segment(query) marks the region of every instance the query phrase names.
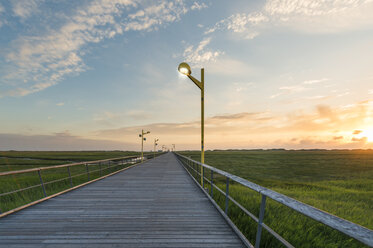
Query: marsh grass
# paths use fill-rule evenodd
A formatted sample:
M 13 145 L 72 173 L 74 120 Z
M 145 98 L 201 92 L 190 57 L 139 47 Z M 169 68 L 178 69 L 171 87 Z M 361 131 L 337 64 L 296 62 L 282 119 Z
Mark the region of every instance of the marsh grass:
M 373 151 L 216 151 L 205 153 L 205 163 L 239 176 L 261 185 L 338 216 L 372 229 L 373 223 Z M 272 200 L 267 198 L 264 222 L 275 231 L 296 247 L 367 247 L 359 242 L 341 233 L 311 219 Z M 256 192 L 231 181 L 229 188 L 230 196 L 256 216 L 259 217 L 260 195 Z M 229 208 L 229 216 L 251 243 L 255 243 L 255 237 L 257 229 L 257 223 L 244 213 L 231 202 Z M 269 233 L 263 229 L 261 247 L 283 247 L 281 243 L 276 240 Z M 225 196 L 214 189 L 214 199 L 224 211 L 225 205 Z M 214 183 L 225 192 L 225 178 L 214 173 Z M 200 152 L 183 152 L 182 154 L 190 157 L 195 160 L 199 160 Z M 210 178 L 210 171 L 205 169 L 206 178 Z M 205 186 L 210 191 L 210 185 L 205 182 Z M 196 175 L 196 180 L 200 178 Z
M 68 161 L 89 161 L 135 155 L 139 153 L 131 152 L 0 152 L 0 171 L 8 171 L 44 167 L 62 164 L 67 164 Z M 131 163 L 126 164 L 114 163 L 102 163 L 100 172 L 100 165 L 91 163 L 88 167 L 89 171 L 89 180 L 88 179 L 87 169 L 84 164 L 70 167 L 70 171 L 72 179 L 72 186 L 71 184 L 67 168 L 57 168 L 41 171 L 42 177 L 46 192 L 48 196 L 62 191 L 67 189 L 108 174 L 131 165 Z M 25 190 L 11 194 L 0 196 L 0 209 L 2 213 L 29 203 L 44 197 L 44 194 L 40 182 L 39 176 L 37 171 L 33 172 L 4 176 L 0 177 L 0 194 L 15 191 L 22 189 L 29 188 Z

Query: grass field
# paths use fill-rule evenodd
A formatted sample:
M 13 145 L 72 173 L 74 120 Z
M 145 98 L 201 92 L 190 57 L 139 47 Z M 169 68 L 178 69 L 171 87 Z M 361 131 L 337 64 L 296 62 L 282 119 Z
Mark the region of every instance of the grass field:
M 206 152 L 205 163 L 256 183 L 338 216 L 369 228 L 373 230 L 373 151 L 280 151 L 218 151 Z M 272 200 L 267 200 L 266 214 L 264 222 L 281 235 L 296 247 L 365 247 L 356 241 L 311 220 L 296 212 L 291 210 Z M 260 197 L 258 193 L 236 184 L 230 184 L 230 193 L 236 200 L 257 216 L 259 212 Z M 254 243 L 257 224 L 231 204 L 229 215 L 240 228 L 250 241 Z M 265 232 L 261 247 L 280 247 L 282 246 Z M 195 160 L 200 160 L 200 152 L 181 152 L 181 154 L 188 156 Z M 217 184 L 225 190 L 224 178 L 217 178 Z M 216 194 L 215 198 L 223 207 L 224 201 L 222 195 Z
M 106 151 L 58 152 L 32 152 L 9 151 L 5 152 L 0 152 L 0 172 L 20 170 L 33 168 L 46 167 L 56 165 L 74 163 L 72 162 L 92 161 L 136 155 L 140 155 L 138 152 Z M 44 195 L 40 183 L 38 172 L 33 172 L 4 176 L 0 176 L 0 211 L 4 212 L 42 198 Z M 71 187 L 71 183 L 67 168 L 46 169 L 41 172 L 47 195 L 51 195 Z M 118 163 L 102 163 L 101 165 L 97 164 L 91 164 L 88 166 L 89 172 L 89 179 L 91 180 L 131 165 L 131 163 L 124 164 Z M 88 181 L 87 166 L 81 165 L 70 167 L 70 171 L 72 178 L 73 187 Z M 30 187 L 29 189 L 11 194 L 5 194 L 5 193 Z

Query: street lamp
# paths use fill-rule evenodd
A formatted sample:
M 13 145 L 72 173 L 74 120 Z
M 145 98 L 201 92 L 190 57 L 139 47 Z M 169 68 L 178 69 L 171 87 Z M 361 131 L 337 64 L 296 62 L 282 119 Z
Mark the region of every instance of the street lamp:
M 155 159 L 156 147 L 158 144 L 156 143 L 160 140 L 159 139 L 155 139 L 154 142 L 154 157 Z
M 200 88 L 201 92 L 201 163 L 204 164 L 204 68 L 201 68 L 201 81 L 198 80 L 192 76 L 191 75 L 191 69 L 189 65 L 187 63 L 183 62 L 178 67 L 178 71 L 183 74 L 187 76 L 194 82 L 196 86 Z M 203 170 L 201 165 L 201 185 L 203 185 Z
M 145 135 L 150 133 L 150 131 L 144 132 L 144 131 L 143 129 L 141 134 L 139 134 L 139 138 L 140 137 L 142 141 L 141 154 L 141 160 L 143 163 L 143 157 L 144 159 L 143 154 L 143 142 L 146 141 L 146 138 L 144 137 Z

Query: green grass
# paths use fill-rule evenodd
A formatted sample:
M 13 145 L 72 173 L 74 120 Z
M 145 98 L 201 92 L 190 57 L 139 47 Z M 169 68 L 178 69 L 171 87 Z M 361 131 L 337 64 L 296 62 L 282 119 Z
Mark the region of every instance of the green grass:
M 11 171 L 50 166 L 75 162 L 100 160 L 104 159 L 122 157 L 140 154 L 136 152 L 126 152 L 116 151 L 104 152 L 100 151 L 80 152 L 28 152 L 10 151 L 8 152 L 0 152 L 0 172 Z M 17 174 L 6 176 L 0 176 L 0 194 L 30 187 L 37 185 L 32 188 L 16 193 L 0 196 L 0 208 L 1 212 L 5 212 L 15 208 L 26 204 L 44 197 L 41 186 L 37 186 L 40 182 L 38 172 L 34 172 Z M 51 195 L 71 187 L 67 168 L 54 168 L 56 169 L 44 170 L 41 172 L 47 195 Z M 91 180 L 131 165 L 131 163 L 120 165 L 113 164 L 109 165 L 107 163 L 101 165 L 101 174 L 99 164 L 89 164 L 89 179 Z M 88 178 L 85 165 L 71 166 L 70 171 L 72 177 L 73 187 L 86 182 Z M 59 179 L 59 181 L 51 183 L 51 182 Z
M 206 152 L 205 163 L 256 183 L 338 216 L 369 228 L 373 230 L 373 151 L 356 151 L 220 151 Z M 266 213 L 264 222 L 281 235 L 292 244 L 297 247 L 364 247 L 363 245 L 352 239 L 287 208 L 272 200 L 267 200 Z M 233 183 L 230 187 L 230 194 L 241 204 L 257 216 L 259 212 L 260 197 L 258 193 Z M 235 207 L 231 203 L 229 214 L 232 219 L 248 238 L 251 242 L 255 242 L 256 228 L 257 224 Z M 282 247 L 268 233 L 264 233 L 262 247 Z M 181 152 L 192 159 L 199 160 L 200 152 Z M 225 179 L 217 176 L 216 181 L 219 187 L 225 190 Z M 224 200 L 222 195 L 216 194 L 215 198 L 220 205 L 224 207 Z M 205 171 L 208 176 L 209 171 Z

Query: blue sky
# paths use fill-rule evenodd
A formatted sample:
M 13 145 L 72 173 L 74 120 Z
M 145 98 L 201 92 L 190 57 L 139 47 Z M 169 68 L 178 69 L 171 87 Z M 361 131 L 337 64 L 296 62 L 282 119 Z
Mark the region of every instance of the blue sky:
M 144 128 L 150 130 L 149 140 L 160 138 L 160 144 L 169 145 L 175 143 L 180 149 L 199 149 L 199 89 L 176 71 L 178 64 L 184 60 L 191 65 L 193 74 L 198 78 L 200 68 L 205 67 L 206 93 L 206 148 L 373 148 L 373 98 L 372 74 L 373 42 L 373 2 L 366 0 L 348 0 L 323 1 L 319 0 L 213 1 L 152 1 L 130 0 L 65 1 L 0 1 L 0 149 L 56 150 L 77 149 L 139 149 L 138 133 Z M 151 149 L 153 142 L 147 142 L 146 149 Z

